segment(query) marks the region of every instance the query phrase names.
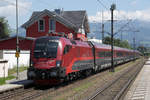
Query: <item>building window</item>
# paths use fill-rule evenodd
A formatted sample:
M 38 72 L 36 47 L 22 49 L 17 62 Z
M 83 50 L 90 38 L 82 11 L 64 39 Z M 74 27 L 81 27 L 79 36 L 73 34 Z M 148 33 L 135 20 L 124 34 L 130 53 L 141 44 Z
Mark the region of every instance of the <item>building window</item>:
M 56 23 L 54 19 L 50 19 L 49 24 L 49 31 L 51 32 L 55 32 L 56 27 Z
M 39 19 L 38 26 L 38 30 L 40 31 L 44 31 L 45 25 L 44 20 L 42 18 L 40 21 Z

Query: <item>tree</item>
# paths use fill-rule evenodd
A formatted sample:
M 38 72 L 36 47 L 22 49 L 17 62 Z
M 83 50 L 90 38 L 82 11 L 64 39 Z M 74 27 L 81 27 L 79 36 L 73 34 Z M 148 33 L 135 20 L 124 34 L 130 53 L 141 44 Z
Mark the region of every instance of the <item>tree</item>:
M 6 21 L 4 17 L 0 17 L 0 39 L 6 38 L 9 37 L 10 29 L 8 23 L 7 19 Z
M 111 42 L 111 38 L 107 36 L 106 38 L 105 36 L 103 43 L 105 44 L 109 44 L 110 46 Z
M 119 40 L 121 39 L 114 39 L 114 46 L 118 46 L 119 47 L 131 49 L 131 47 L 128 42 L 129 41 L 124 40 L 124 41 Z M 107 44 L 111 45 L 111 38 L 107 36 L 107 37 L 104 38 L 104 44 Z
M 121 41 L 120 46 L 121 47 L 131 49 L 132 48 L 128 42 L 127 40 L 123 40 L 125 41 Z
M 143 46 L 140 46 L 136 49 L 139 51 L 144 54 L 146 51 L 147 53 L 147 48 Z

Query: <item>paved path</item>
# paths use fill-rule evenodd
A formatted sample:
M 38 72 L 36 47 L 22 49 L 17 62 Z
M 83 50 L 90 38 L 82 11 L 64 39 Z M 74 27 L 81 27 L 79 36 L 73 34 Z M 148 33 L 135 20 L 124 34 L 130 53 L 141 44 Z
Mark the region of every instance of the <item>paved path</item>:
M 26 70 L 22 72 L 19 72 L 19 80 L 26 80 L 27 78 L 27 70 Z M 17 81 L 19 81 L 15 79 L 17 78 L 10 80 L 5 81 L 7 82 L 5 83 L 9 83 Z M 17 74 L 16 72 L 15 74 L 12 75 L 16 77 L 17 75 Z
M 149 59 L 143 67 L 141 71 L 137 77 L 133 84 L 127 93 L 127 94 L 124 99 L 125 100 L 150 100 L 150 57 Z

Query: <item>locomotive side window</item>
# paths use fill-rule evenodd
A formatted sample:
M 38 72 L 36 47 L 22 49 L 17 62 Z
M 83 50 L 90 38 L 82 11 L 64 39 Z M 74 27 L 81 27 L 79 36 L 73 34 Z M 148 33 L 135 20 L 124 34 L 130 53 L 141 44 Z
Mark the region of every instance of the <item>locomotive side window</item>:
M 72 47 L 71 45 L 66 45 L 64 49 L 64 50 L 63 54 L 67 54 L 69 52 Z
M 76 46 L 76 42 L 74 40 L 70 40 L 72 44 L 75 44 Z

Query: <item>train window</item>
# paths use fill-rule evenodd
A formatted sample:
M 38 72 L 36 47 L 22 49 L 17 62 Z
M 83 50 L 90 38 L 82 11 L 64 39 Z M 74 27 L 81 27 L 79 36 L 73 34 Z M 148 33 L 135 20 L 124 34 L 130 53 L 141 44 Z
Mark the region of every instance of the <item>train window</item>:
M 105 51 L 105 57 L 110 57 L 111 56 L 111 52 L 109 51 Z
M 98 53 L 98 56 L 101 57 L 105 57 L 105 52 L 102 51 Z
M 102 51 L 98 53 L 98 56 L 101 57 L 111 57 L 111 52 L 109 51 Z
M 34 57 L 37 58 L 41 57 L 46 58 L 56 58 L 57 54 L 58 42 L 53 42 L 41 41 L 37 41 L 35 42 L 34 53 Z
M 64 49 L 64 50 L 63 54 L 67 54 L 69 52 L 72 47 L 71 45 L 66 45 Z
M 111 57 L 111 52 L 109 50 L 107 53 L 107 57 Z
M 123 53 L 121 52 L 117 52 L 117 56 L 119 57 L 123 56 Z
M 76 42 L 74 40 L 70 40 L 72 44 L 75 44 L 76 46 Z

